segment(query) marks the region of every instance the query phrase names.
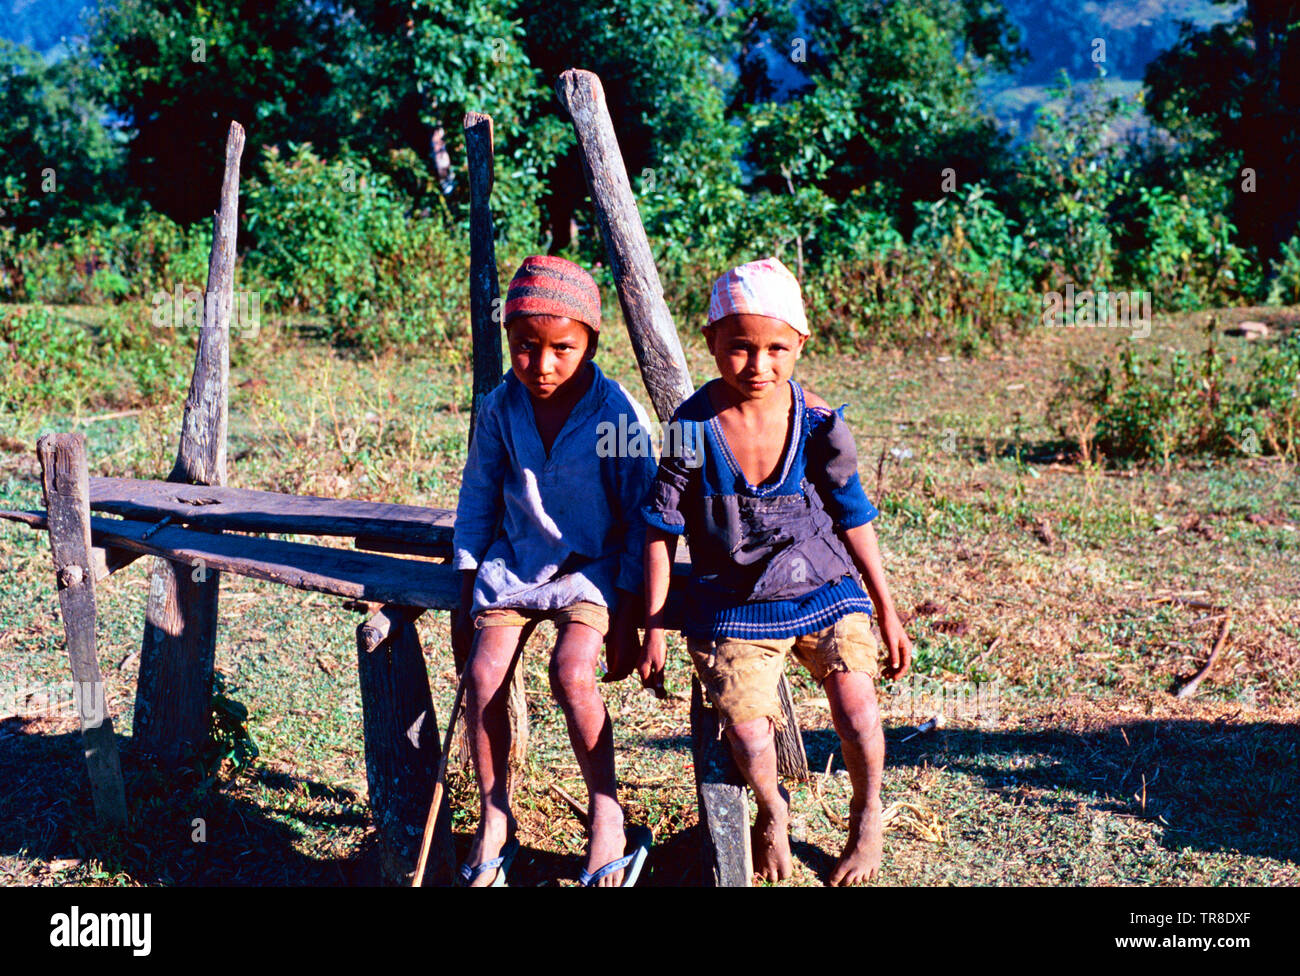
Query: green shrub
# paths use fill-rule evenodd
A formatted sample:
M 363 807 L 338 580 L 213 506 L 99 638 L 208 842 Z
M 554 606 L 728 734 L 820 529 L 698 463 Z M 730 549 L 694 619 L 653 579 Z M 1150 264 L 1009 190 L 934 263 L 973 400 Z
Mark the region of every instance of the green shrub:
M 265 284 L 265 298 L 280 307 L 323 315 L 330 339 L 371 348 L 412 345 L 428 339 L 442 339 L 468 333 L 468 245 L 441 218 L 412 216 L 406 201 L 386 177 L 373 171 L 365 159 L 345 157 L 325 162 L 306 145 L 294 147 L 285 159 L 274 146 L 266 149 L 265 177 L 251 180 L 245 194 L 252 245 L 248 271 Z
M 1132 343 L 1124 345 L 1112 361 L 1096 366 L 1073 363 L 1053 398 L 1049 412 L 1061 433 L 1078 443 L 1081 453 L 1090 458 L 1095 451 L 1108 460 L 1168 463 L 1175 456 L 1267 454 L 1295 457 L 1300 450 L 1300 334 L 1293 333 L 1271 345 L 1249 348 L 1233 375 L 1214 337 L 1215 319 L 1210 319 L 1208 347 L 1197 356 L 1178 349 L 1168 359 L 1140 353 Z
M 1139 188 L 1143 247 L 1133 255 L 1131 273 L 1136 287 L 1152 293 L 1154 307 L 1161 309 L 1186 310 L 1226 304 L 1250 297 L 1259 288 L 1258 276 L 1244 251 L 1233 243 L 1235 228 L 1222 213 L 1161 187 L 1143 187 Z
M 1269 304 L 1300 304 L 1300 234 L 1282 245 L 1280 257 L 1272 264 L 1273 278 L 1269 288 L 1268 299 Z

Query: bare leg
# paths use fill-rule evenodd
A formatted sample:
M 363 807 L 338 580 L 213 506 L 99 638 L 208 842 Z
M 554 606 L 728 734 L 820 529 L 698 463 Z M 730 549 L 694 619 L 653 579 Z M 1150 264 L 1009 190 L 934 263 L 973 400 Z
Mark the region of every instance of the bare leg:
M 849 836 L 841 856 L 828 881 L 830 886 L 846 886 L 864 883 L 876 875 L 880 867 L 883 847 L 881 790 L 885 752 L 885 742 L 872 678 L 864 673 L 833 672 L 824 682 L 835 728 L 841 741 L 843 755 L 853 789 L 850 811 Z
M 789 839 L 789 795 L 779 783 L 772 720 L 764 717 L 728 726 L 727 732 L 737 766 L 754 793 L 758 810 L 753 831 L 753 855 L 755 872 L 763 879 L 775 881 L 790 878 L 793 868 Z
M 592 872 L 624 855 L 626 843 L 622 810 L 617 800 L 612 724 L 596 685 L 595 666 L 604 641 L 598 631 L 582 623 L 572 622 L 561 626 L 549 671 L 552 691 L 564 714 L 572 746 L 589 794 L 588 823 L 590 838 L 586 871 Z M 615 871 L 598 881 L 598 886 L 617 886 L 622 884 L 624 871 Z
M 471 846 L 467 864 L 476 865 L 496 858 L 516 827 L 507 796 L 509 733 L 507 706 L 512 663 L 522 628 L 515 626 L 495 626 L 476 630 L 474 647 L 468 663 L 465 715 L 472 758 L 479 785 L 481 812 L 479 829 Z M 495 872 L 486 872 L 475 880 L 475 886 L 491 885 L 496 877 Z

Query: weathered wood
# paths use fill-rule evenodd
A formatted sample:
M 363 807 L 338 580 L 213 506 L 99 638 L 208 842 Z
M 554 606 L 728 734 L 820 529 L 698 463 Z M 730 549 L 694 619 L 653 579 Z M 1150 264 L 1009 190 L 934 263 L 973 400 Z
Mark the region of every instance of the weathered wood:
M 115 572 L 129 565 L 139 558 L 140 554 L 112 547 L 102 547 L 96 546 L 91 549 L 91 561 L 95 583 L 99 583 Z
M 159 558 L 152 564 L 135 708 L 134 744 L 166 765 L 176 765 L 206 742 L 210 732 L 212 681 L 218 613 L 219 572 L 196 574 L 179 571 L 174 563 Z M 168 481 L 223 486 L 226 480 L 226 451 L 228 412 L 229 332 L 232 310 L 238 206 L 239 166 L 245 139 L 241 125 L 230 123 L 219 209 L 215 219 L 207 285 L 190 389 L 186 399 L 177 457 Z
M 373 542 L 408 543 L 413 547 L 427 547 L 428 554 L 450 556 L 455 511 L 417 506 L 346 499 L 337 499 L 217 486 L 186 485 L 154 480 L 96 477 L 90 481 L 90 509 L 135 520 L 156 521 L 170 515 L 175 523 L 231 531 L 367 538 Z
M 359 640 L 366 651 L 373 652 L 396 631 L 406 621 L 413 622 L 424 612 L 424 608 L 385 605 L 359 626 L 358 633 Z
M 373 653 L 366 647 L 365 623 L 357 628 L 357 653 L 362 709 L 369 805 L 380 837 L 384 873 L 392 883 L 409 884 L 418 856 L 424 823 L 428 811 L 441 752 L 436 717 L 420 641 L 413 620 L 401 619 L 380 648 Z M 427 880 L 437 884 L 450 884 L 454 859 L 450 827 L 450 809 L 445 805 L 436 825 Z
M 693 393 L 680 340 L 663 295 L 663 290 L 619 149 L 599 78 L 590 71 L 571 69 L 562 73 L 557 84 L 558 97 L 572 119 L 582 155 L 585 173 L 631 340 L 650 397 L 660 421 L 667 421 L 683 401 Z
M 91 561 L 90 513 L 88 503 L 88 472 L 83 434 L 48 434 L 39 439 L 37 448 L 47 509 L 50 541 L 77 705 L 95 815 L 99 823 L 112 827 L 125 826 L 127 818 L 123 782 L 117 745 L 97 656 L 95 628 L 96 606 Z
M 753 868 L 747 795 L 744 781 L 733 760 L 727 743 L 719 739 L 718 717 L 714 709 L 705 703 L 701 686 L 697 678 L 693 678 L 690 714 L 693 737 L 693 753 L 702 840 L 701 851 L 705 883 L 720 887 L 748 887 L 751 883 Z
M 504 313 L 501 305 L 490 196 L 494 180 L 493 125 L 491 116 L 470 111 L 464 117 L 471 204 L 470 242 L 471 246 L 470 287 L 473 355 L 473 385 L 471 419 L 468 440 L 472 443 L 482 400 L 501 383 L 503 372 L 502 341 Z M 526 760 L 529 732 L 523 669 L 516 667 L 507 700 L 511 736 L 509 793 L 513 794 L 514 772 Z
M 216 534 L 169 526 L 146 539 L 142 538 L 154 526 L 139 522 L 91 517 L 91 533 L 95 541 L 169 560 L 177 564 L 186 580 L 222 570 L 293 587 L 357 600 L 434 609 L 452 609 L 459 597 L 459 574 L 448 565 L 421 560 L 411 560 L 374 553 L 246 536 Z
M 503 373 L 502 340 L 504 313 L 501 305 L 490 196 L 494 180 L 493 125 L 491 116 L 470 111 L 463 117 L 470 188 L 470 289 L 473 356 L 473 386 L 469 440 L 472 441 L 481 402 L 501 381 Z
M 803 741 L 799 729 L 789 685 L 783 673 L 778 684 L 778 694 L 785 720 L 785 728 L 777 730 L 775 741 L 779 774 L 803 782 L 809 781 L 811 777 Z

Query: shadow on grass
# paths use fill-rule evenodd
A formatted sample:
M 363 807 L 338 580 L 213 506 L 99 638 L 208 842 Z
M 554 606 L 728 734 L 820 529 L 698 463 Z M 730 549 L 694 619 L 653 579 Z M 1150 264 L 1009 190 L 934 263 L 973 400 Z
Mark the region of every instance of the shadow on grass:
M 256 766 L 234 780 L 206 786 L 190 771 L 164 775 L 131 752 L 129 738 L 119 737 L 130 824 L 125 832 L 112 836 L 96 828 L 79 732 L 39 732 L 40 723 L 12 718 L 0 724 L 0 856 L 19 857 L 31 863 L 32 871 L 12 879 L 17 884 L 51 883 L 52 876 L 41 874 L 42 863 L 61 859 L 98 860 L 108 874 L 126 873 L 135 883 L 173 885 L 266 885 L 289 886 L 372 885 L 381 883 L 377 839 L 371 831 L 358 848 L 355 837 L 366 832 L 370 819 L 367 811 L 356 809 L 364 800 L 351 792 Z M 315 837 L 346 831 L 353 833 L 339 858 L 317 858 L 301 852 L 299 842 L 308 830 Z M 92 883 L 86 875 L 72 872 L 69 883 Z M 195 839 L 200 828 L 206 840 Z
M 1082 733 L 1055 729 L 1022 732 L 947 730 L 901 742 L 911 727 L 887 731 L 887 767 L 938 766 L 982 780 L 987 789 L 1060 813 L 1073 813 L 1079 803 L 1161 824 L 1161 846 L 1176 851 L 1188 847 L 1207 852 L 1231 851 L 1300 863 L 1300 727 L 1274 722 L 1231 724 L 1197 720 L 1147 720 L 1124 721 Z M 804 733 L 811 768 L 823 770 L 830 752 L 839 752 L 839 740 L 831 729 Z M 1069 793 L 1063 798 L 1022 793 L 1023 788 Z

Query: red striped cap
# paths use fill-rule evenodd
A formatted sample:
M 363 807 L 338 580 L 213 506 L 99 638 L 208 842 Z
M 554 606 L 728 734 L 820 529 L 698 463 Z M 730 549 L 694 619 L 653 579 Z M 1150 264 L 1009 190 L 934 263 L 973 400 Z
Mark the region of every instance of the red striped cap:
M 564 316 L 582 323 L 598 333 L 601 320 L 599 290 L 591 274 L 573 262 L 554 256 L 538 255 L 525 258 L 509 284 L 505 308 L 504 325 L 521 316 L 534 315 Z

